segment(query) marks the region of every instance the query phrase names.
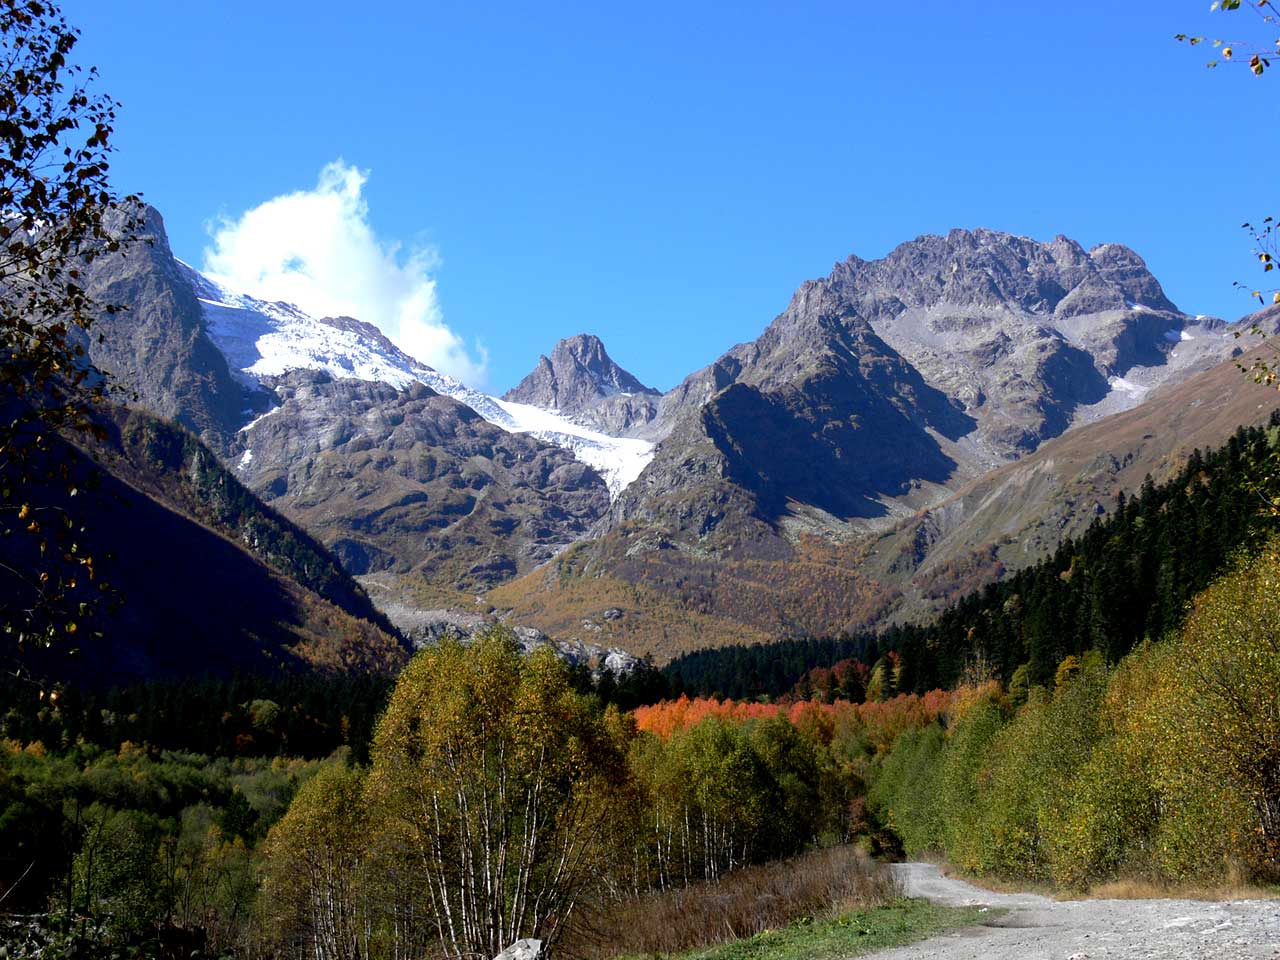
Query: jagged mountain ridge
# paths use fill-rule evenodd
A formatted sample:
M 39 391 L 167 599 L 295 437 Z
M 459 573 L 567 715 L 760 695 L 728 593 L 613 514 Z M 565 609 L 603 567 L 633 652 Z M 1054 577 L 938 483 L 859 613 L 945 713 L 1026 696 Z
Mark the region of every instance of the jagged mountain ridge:
M 1230 333 L 1220 322 L 1179 312 L 1134 252 L 1113 244 L 1086 250 L 1061 236 L 1048 244 L 979 229 L 916 239 L 873 262 L 850 257 L 823 279 L 806 282 L 759 339 L 735 347 L 661 397 L 616 365 L 597 338 L 584 335 L 561 342 L 502 400 L 470 390 L 400 352 L 377 329 L 352 318 L 313 318 L 286 304 L 267 304 L 229 291 L 182 265 L 158 270 L 165 284 L 190 287 L 200 312 L 196 330 L 216 349 L 246 406 L 221 452 L 243 478 L 289 516 L 310 526 L 386 604 L 459 604 L 554 557 L 559 574 L 532 592 L 573 590 L 595 576 L 633 593 L 609 628 L 646 646 L 652 633 L 627 633 L 644 604 L 676 608 L 691 634 L 757 594 L 759 615 L 727 618 L 762 637 L 888 617 L 901 602 L 901 573 L 868 561 L 875 539 L 1071 428 L 1134 406 L 1161 384 L 1182 380 L 1231 352 Z M 599 613 L 583 608 L 577 622 L 536 610 L 520 602 L 535 624 L 570 632 Z M 825 603 L 787 584 L 807 576 L 855 601 Z
M 1236 346 L 1223 322 L 1178 312 L 1136 253 L 1112 243 L 1089 252 L 1065 237 L 1046 243 L 989 231 L 954 231 L 944 237 L 926 236 L 900 246 L 880 261 L 849 258 L 824 279 L 806 282 L 758 340 L 735 347 L 664 396 L 654 428 L 663 439 L 645 476 L 619 499 L 612 514 L 616 524 L 661 514 L 659 502 L 681 487 L 685 504 L 701 484 L 718 485 L 743 447 L 752 445 L 758 420 L 772 425 L 773 440 L 787 433 L 803 451 L 827 451 L 815 461 L 846 494 L 836 499 L 816 492 L 803 471 L 777 484 L 760 519 L 773 525 L 836 528 L 848 521 L 900 518 L 1006 461 L 1020 457 L 1071 426 L 1135 406 L 1154 386 L 1183 378 L 1224 359 Z M 686 513 L 672 533 L 702 537 L 720 494 L 710 491 L 708 509 Z M 880 370 L 878 397 L 858 383 L 872 366 Z M 880 439 L 859 445 L 856 433 L 883 428 Z M 873 452 L 887 443 L 896 449 L 876 465 Z M 847 500 L 864 499 L 863 510 L 849 510 Z
M 926 237 L 901 246 L 880 261 L 847 260 L 834 269 L 828 281 L 841 296 L 929 380 L 961 401 L 980 422 L 978 438 L 1006 457 L 1032 449 L 1077 422 L 1133 406 L 1148 389 L 1221 360 L 1231 348 L 1222 321 L 1185 315 L 1171 302 L 1137 253 L 1119 244 L 1102 244 L 1089 251 L 1062 235 L 1047 243 L 980 230 L 952 232 L 945 237 Z
M 850 258 L 824 279 L 807 282 L 758 340 L 735 347 L 664 396 L 650 434 L 660 438 L 653 462 L 615 502 L 603 537 L 580 545 L 549 568 L 493 592 L 492 599 L 547 630 L 562 629 L 597 606 L 622 607 L 609 641 L 663 657 L 706 642 L 837 631 L 866 625 L 946 600 L 946 563 L 977 569 L 992 548 L 976 521 L 966 551 L 927 563 L 934 541 L 915 530 L 893 550 L 911 559 L 884 562 L 878 540 L 1001 467 L 1077 427 L 1102 420 L 1089 442 L 1105 444 L 1107 418 L 1140 405 L 1151 392 L 1196 376 L 1238 351 L 1233 327 L 1178 311 L 1134 252 L 1115 244 L 1086 250 L 1064 237 L 1045 243 L 988 231 L 955 231 L 903 244 L 878 262 Z M 1038 504 L 1009 505 L 1015 531 L 1038 522 Z M 1207 445 L 1221 440 L 1240 424 L 1211 422 L 1196 434 Z M 994 560 L 967 578 L 976 583 L 1004 569 Z M 677 621 L 690 627 L 691 639 L 674 636 Z M 943 541 L 966 542 L 963 534 L 951 529 Z M 1039 488 L 1048 497 L 1062 491 L 1050 483 Z

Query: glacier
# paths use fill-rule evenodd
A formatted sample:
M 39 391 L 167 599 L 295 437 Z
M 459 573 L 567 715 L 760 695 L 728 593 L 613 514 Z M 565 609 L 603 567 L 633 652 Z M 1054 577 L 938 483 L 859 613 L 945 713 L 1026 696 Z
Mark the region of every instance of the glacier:
M 602 475 L 613 500 L 634 481 L 653 458 L 654 444 L 641 439 L 612 436 L 581 425 L 553 410 L 502 400 L 471 388 L 409 356 L 372 325 L 348 318 L 315 318 L 289 303 L 264 301 L 232 290 L 180 261 L 199 299 L 206 334 L 227 360 L 234 374 L 249 386 L 258 386 L 264 378 L 298 369 L 323 371 L 334 377 L 384 382 L 402 390 L 416 381 L 471 408 L 484 419 L 509 432 L 526 434 L 561 447 Z M 247 432 L 262 416 L 258 416 L 240 429 Z M 252 455 L 248 450 L 243 461 L 247 464 Z

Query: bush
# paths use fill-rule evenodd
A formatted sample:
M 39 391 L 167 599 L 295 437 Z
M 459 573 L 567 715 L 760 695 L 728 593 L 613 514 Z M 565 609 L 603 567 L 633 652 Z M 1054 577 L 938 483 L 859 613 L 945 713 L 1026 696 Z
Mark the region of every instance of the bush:
M 890 874 L 853 847 L 841 846 L 817 851 L 792 859 L 735 872 L 714 883 L 701 883 L 620 903 L 589 918 L 563 950 L 567 955 L 582 960 L 602 960 L 626 954 L 665 954 L 749 937 L 768 929 L 783 927 L 801 918 L 816 918 L 887 903 L 901 895 Z
M 1049 818 L 1048 851 L 1051 873 L 1056 883 L 1065 888 L 1082 889 L 1095 882 L 1111 879 L 1122 873 L 1156 879 L 1152 845 L 1162 803 L 1151 776 L 1156 740 L 1151 734 L 1150 694 L 1157 688 L 1168 666 L 1168 647 L 1146 645 L 1125 659 L 1110 677 L 1103 701 L 1098 743 L 1087 760 L 1071 779 L 1062 802 Z

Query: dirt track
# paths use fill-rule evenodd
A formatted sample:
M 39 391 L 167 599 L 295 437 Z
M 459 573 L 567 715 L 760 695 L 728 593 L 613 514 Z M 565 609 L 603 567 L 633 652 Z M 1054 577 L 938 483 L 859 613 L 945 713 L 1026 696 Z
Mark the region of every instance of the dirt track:
M 908 894 L 951 905 L 984 905 L 1008 910 L 987 924 L 874 955 L 877 960 L 1112 960 L 1237 960 L 1280 957 L 1280 901 L 1240 901 L 1217 903 L 1186 900 L 1108 900 L 1056 901 L 1033 894 L 999 894 L 942 876 L 935 865 L 908 862 L 892 867 Z

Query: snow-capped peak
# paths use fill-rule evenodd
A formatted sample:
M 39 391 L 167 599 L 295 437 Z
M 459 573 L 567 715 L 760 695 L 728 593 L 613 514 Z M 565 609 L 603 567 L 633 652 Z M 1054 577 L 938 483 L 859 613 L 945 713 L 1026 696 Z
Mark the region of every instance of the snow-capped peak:
M 614 437 L 582 426 L 555 412 L 528 404 L 504 401 L 473 389 L 407 355 L 373 326 L 348 318 L 316 319 L 289 303 L 268 302 L 232 291 L 183 263 L 200 303 L 208 337 L 227 359 L 234 373 L 250 386 L 258 386 L 264 377 L 277 376 L 294 369 L 321 370 L 334 377 L 383 382 L 402 389 L 417 381 L 468 406 L 486 420 L 512 433 L 525 433 L 568 450 L 573 456 L 597 470 L 604 477 L 613 498 L 635 479 L 653 457 L 653 444 L 643 440 Z M 251 462 L 252 451 L 246 451 L 243 463 Z
M 384 337 L 371 335 L 363 324 L 346 324 L 339 320 L 318 320 L 289 303 L 264 301 L 229 290 L 184 264 L 200 302 L 207 334 L 227 359 L 233 371 L 244 381 L 255 386 L 262 377 L 278 375 L 293 369 L 323 370 L 335 377 L 379 381 L 403 388 L 434 371 L 405 354 Z

